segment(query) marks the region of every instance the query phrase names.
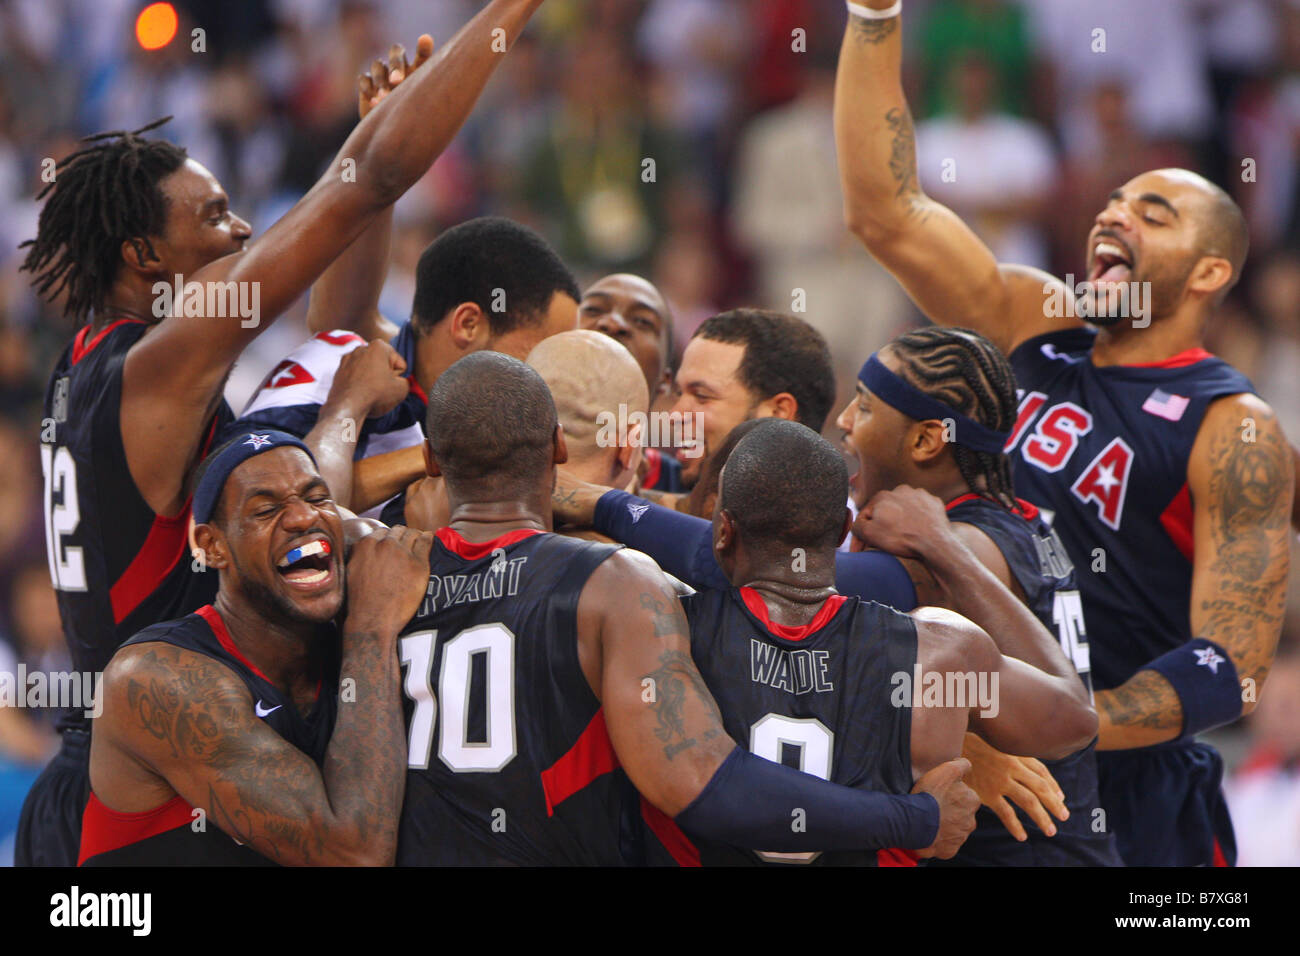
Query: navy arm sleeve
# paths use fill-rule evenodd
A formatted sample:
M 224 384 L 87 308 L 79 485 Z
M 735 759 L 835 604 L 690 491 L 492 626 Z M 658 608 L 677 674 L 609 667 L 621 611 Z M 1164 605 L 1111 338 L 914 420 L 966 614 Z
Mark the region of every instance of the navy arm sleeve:
M 697 589 L 727 589 L 730 585 L 713 555 L 711 523 L 705 519 L 681 513 L 618 490 L 611 490 L 601 497 L 596 505 L 593 528 L 629 547 L 647 553 L 664 570 Z M 836 588 L 842 594 L 856 596 L 906 611 L 917 607 L 915 588 L 909 574 L 898 559 L 884 552 L 868 551 L 856 553 L 836 552 Z
M 740 846 L 783 852 L 846 850 L 925 849 L 936 840 L 940 825 L 939 802 L 930 794 L 897 795 L 844 787 L 750 754 L 738 747 L 733 750 L 693 802 L 674 819 L 690 835 Z M 804 811 L 805 831 L 795 832 L 791 825 L 795 808 Z

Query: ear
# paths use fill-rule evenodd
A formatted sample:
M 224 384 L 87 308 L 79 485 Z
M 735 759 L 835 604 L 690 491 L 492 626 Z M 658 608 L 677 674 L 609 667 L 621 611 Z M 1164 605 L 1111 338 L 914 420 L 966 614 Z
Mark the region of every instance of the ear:
M 567 445 L 563 431 L 563 426 L 557 423 L 553 439 L 554 463 L 556 465 L 564 464 L 568 461 L 568 457 Z
M 426 474 L 431 477 L 440 477 L 442 473 L 433 451 L 431 444 L 427 438 L 422 445 L 425 464 Z
M 460 351 L 467 352 L 477 351 L 485 347 L 490 337 L 490 326 L 487 318 L 477 304 L 467 301 L 455 307 L 447 321 L 448 332 L 453 342 Z
M 723 509 L 718 515 L 713 527 L 713 543 L 714 551 L 719 555 L 727 554 L 735 547 L 736 531 L 734 520 L 730 512 Z
M 1208 296 L 1212 296 L 1232 280 L 1232 266 L 1228 260 L 1217 256 L 1205 256 L 1198 260 L 1188 280 L 1187 289 Z
M 946 427 L 938 419 L 915 423 L 910 427 L 905 443 L 905 447 L 913 461 L 918 464 L 930 463 L 944 453 L 950 444 L 945 438 Z
M 193 540 L 196 548 L 203 553 L 203 560 L 208 568 L 223 569 L 229 566 L 229 556 L 225 537 L 215 525 L 206 523 L 195 525 L 193 535 Z
M 798 413 L 798 401 L 791 393 L 782 392 L 767 399 L 759 405 L 760 414 L 753 417 L 770 417 L 791 420 L 795 420 Z
M 143 278 L 153 278 L 167 273 L 158 250 L 159 243 L 155 240 L 148 243 L 142 238 L 137 237 L 123 240 L 120 247 L 121 258 L 126 268 Z M 150 257 L 150 246 L 153 246 L 154 254 Z

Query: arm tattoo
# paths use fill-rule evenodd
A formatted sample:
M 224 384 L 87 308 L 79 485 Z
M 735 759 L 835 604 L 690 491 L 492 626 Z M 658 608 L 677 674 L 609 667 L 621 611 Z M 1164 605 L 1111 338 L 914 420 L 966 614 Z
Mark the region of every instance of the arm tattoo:
M 640 606 L 651 614 L 653 621 L 655 638 L 662 638 L 683 633 L 680 618 L 680 608 L 675 599 L 670 599 L 673 603 L 668 605 L 663 598 L 643 591 L 639 599 Z
M 664 744 L 665 755 L 670 761 L 678 754 L 695 746 L 698 742 L 711 740 L 723 734 L 721 714 L 713 698 L 689 655 L 678 649 L 663 652 L 659 659 L 659 667 L 646 676 L 654 681 L 655 697 L 652 707 L 658 722 L 655 733 Z M 707 728 L 699 739 L 687 734 L 684 711 L 689 695 L 694 695 L 705 708 Z
M 1241 676 L 1261 679 L 1266 674 L 1284 615 L 1288 554 L 1289 494 L 1291 487 L 1288 449 L 1277 430 L 1262 422 L 1251 443 L 1234 429 L 1214 435 L 1210 445 L 1209 504 L 1214 555 L 1210 570 L 1214 578 L 1213 596 L 1200 602 L 1201 623 L 1196 636 L 1215 641 L 1231 651 Z
M 916 179 L 917 166 L 914 128 L 910 111 L 905 107 L 890 109 L 885 115 L 886 123 L 894 135 L 891 145 L 889 168 L 894 180 L 898 185 L 895 194 L 897 198 L 912 197 L 919 192 Z
M 1152 730 L 1180 730 L 1183 718 L 1181 703 L 1175 691 L 1162 676 L 1153 671 L 1140 671 L 1128 681 L 1116 688 L 1095 693 L 1095 704 L 1105 712 L 1113 726 L 1136 727 Z
M 849 27 L 854 37 L 862 44 L 878 45 L 890 36 L 896 31 L 899 20 L 898 16 L 882 20 L 868 19 L 849 15 Z

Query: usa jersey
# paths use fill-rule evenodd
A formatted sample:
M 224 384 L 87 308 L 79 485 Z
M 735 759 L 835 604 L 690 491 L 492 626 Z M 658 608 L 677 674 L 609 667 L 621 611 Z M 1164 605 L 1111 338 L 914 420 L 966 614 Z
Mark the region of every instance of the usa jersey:
M 1025 603 L 1051 633 L 1057 636 L 1091 698 L 1089 646 L 1075 570 L 1054 530 L 1042 520 L 1037 508 L 1023 500 L 1017 513 L 980 495 L 968 494 L 948 503 L 949 520 L 969 524 L 981 530 L 995 543 L 1024 595 Z M 1066 822 L 1056 821 L 1057 835 L 1047 838 L 1021 809 L 1013 806 L 1029 839 L 1022 843 L 1015 840 L 990 808 L 980 806 L 976 816 L 976 828 L 951 862 L 934 860 L 930 864 L 1050 866 L 1073 865 L 1122 866 L 1111 834 L 1106 829 L 1094 830 L 1100 803 L 1095 742 L 1062 760 L 1043 762 L 1061 787 L 1070 816 Z
M 420 610 L 399 637 L 409 732 L 409 768 L 399 834 L 398 865 L 618 865 L 628 862 L 639 835 L 633 800 L 607 734 L 602 709 L 579 665 L 576 615 L 579 598 L 591 573 L 619 547 L 528 530 L 513 531 L 490 542 L 471 544 L 450 528 L 438 530 L 431 554 L 428 591 Z
M 913 785 L 911 758 L 911 711 L 891 703 L 895 674 L 913 675 L 917 656 L 916 628 L 910 617 L 882 605 L 840 595 L 831 596 L 808 624 L 796 627 L 771 623 L 764 601 L 752 588 L 701 591 L 683 599 L 691 630 L 692 657 L 718 705 L 727 734 L 752 753 L 842 785 L 906 795 Z M 803 853 L 770 853 L 701 842 L 698 856 L 703 865 L 743 865 L 763 862 L 844 865 L 915 865 L 915 855 L 902 851 Z M 805 821 L 814 834 L 816 821 Z
M 126 460 L 120 416 L 123 366 L 128 351 L 151 326 L 141 321 L 126 319 L 112 323 L 92 337 L 89 326 L 83 328 L 60 358 L 46 388 L 41 443 L 48 564 L 73 665 L 77 671 L 101 672 L 122 642 L 149 625 L 186 615 L 215 598 L 218 577 L 215 570 L 193 571 L 187 552 L 189 502 L 178 516 L 164 517 L 154 513 L 136 488 Z M 216 431 L 232 419 L 224 399 L 217 407 L 201 452 L 206 453 Z M 81 710 L 70 711 L 63 719 L 66 727 L 85 723 Z
M 1043 510 L 1080 569 L 1077 578 L 1087 616 L 1091 643 L 1093 680 L 1098 690 L 1120 686 L 1145 664 L 1191 639 L 1189 615 L 1193 562 L 1193 510 L 1187 482 L 1188 460 L 1207 406 L 1221 396 L 1255 391 L 1248 378 L 1200 348 L 1149 365 L 1096 367 L 1090 361 L 1094 332 L 1068 329 L 1039 336 L 1017 347 L 1010 359 L 1022 390 L 1018 420 L 1005 448 L 1014 457 L 1016 492 Z
M 241 424 L 275 428 L 303 438 L 315 427 L 321 406 L 326 402 L 336 373 L 343 357 L 365 344 L 365 339 L 353 333 L 335 330 L 320 333 L 293 351 L 270 372 L 241 413 Z M 427 397 L 412 376 L 415 362 L 415 335 L 408 322 L 390 343 L 406 362 L 410 393 L 402 402 L 383 416 L 366 420 L 359 425 L 354 460 L 422 444 L 424 440 L 424 424 L 427 411 Z M 382 505 L 366 512 L 367 516 L 380 517 Z M 402 494 L 389 502 L 405 498 Z
M 194 808 L 178 795 L 149 812 L 118 813 L 105 806 L 92 792 L 83 817 L 79 866 L 162 866 L 272 865 L 272 861 L 233 839 L 212 822 L 196 832 Z M 125 642 L 124 646 L 162 642 L 215 659 L 235 673 L 243 681 L 252 699 L 248 705 L 274 731 L 322 767 L 335 722 L 338 692 L 338 659 L 335 653 L 327 662 L 314 707 L 305 718 L 290 695 L 282 691 L 245 658 L 231 639 L 220 616 L 213 606 L 205 606 L 187 617 L 149 627 Z

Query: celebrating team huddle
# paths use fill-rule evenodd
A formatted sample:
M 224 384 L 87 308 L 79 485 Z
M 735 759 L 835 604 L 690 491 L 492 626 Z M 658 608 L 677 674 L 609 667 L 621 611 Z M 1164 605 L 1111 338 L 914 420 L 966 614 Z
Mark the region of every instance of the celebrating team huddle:
M 1088 307 L 1063 313 L 1047 304 L 1075 291 L 1040 271 L 1001 263 L 957 216 L 919 190 L 910 113 L 902 92 L 900 3 L 852 2 L 838 67 L 834 123 L 848 226 L 933 323 L 864 355 L 852 400 L 840 410 L 828 343 L 800 317 L 743 307 L 706 318 L 675 363 L 669 302 L 648 279 L 618 272 L 583 288 L 543 235 L 504 217 L 473 218 L 441 233 L 421 254 L 408 320 L 398 328 L 378 312 L 392 208 L 455 136 L 509 46 L 544 0 L 492 0 L 435 56 L 429 38 L 362 81 L 359 123 L 319 182 L 263 236 L 254 237 L 214 177 L 180 147 L 137 131 L 101 135 L 60 163 L 24 266 L 84 324 L 49 379 L 42 444 L 51 575 L 75 665 L 104 674 L 101 717 L 65 720 L 61 749 L 26 798 L 15 857 L 19 865 L 1233 865 L 1236 853 L 1218 753 L 1195 736 L 1247 713 L 1273 662 L 1286 591 L 1295 452 L 1247 378 L 1203 348 L 1204 325 L 1240 275 L 1248 241 L 1242 212 L 1219 187 L 1184 169 L 1150 171 L 1117 186 L 1087 237 Z M 238 415 L 222 392 L 241 351 L 308 290 L 311 339 L 283 357 Z M 257 287 L 260 321 L 155 312 L 154 283 L 172 279 Z M 1149 312 L 1135 321 L 1116 307 L 1130 282 L 1150 283 Z M 650 448 L 647 423 L 670 406 L 674 431 Z

